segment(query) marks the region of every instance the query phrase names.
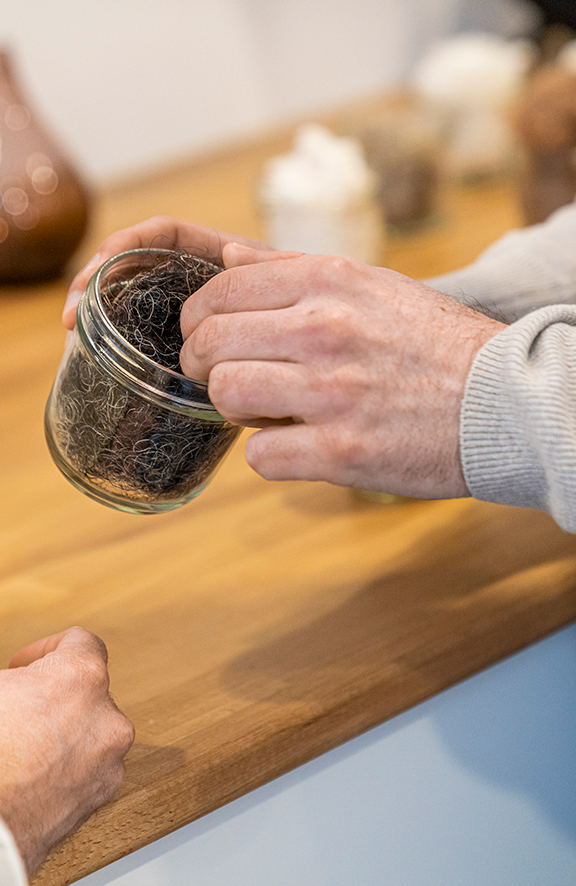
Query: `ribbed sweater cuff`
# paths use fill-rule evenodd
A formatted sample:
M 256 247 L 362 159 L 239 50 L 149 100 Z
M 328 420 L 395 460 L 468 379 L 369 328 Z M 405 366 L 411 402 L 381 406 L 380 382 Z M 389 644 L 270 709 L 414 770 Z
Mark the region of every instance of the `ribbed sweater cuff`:
M 576 532 L 576 353 L 576 306 L 560 305 L 540 309 L 519 320 L 490 340 L 477 355 L 468 377 L 461 413 L 460 440 L 465 479 L 472 495 L 481 500 L 547 510 L 565 528 Z

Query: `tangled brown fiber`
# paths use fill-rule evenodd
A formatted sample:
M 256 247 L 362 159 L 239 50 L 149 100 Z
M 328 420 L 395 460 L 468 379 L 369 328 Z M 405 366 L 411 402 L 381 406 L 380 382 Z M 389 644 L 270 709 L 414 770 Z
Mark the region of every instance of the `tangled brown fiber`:
M 108 286 L 101 296 L 108 317 L 117 330 L 140 352 L 165 368 L 181 372 L 179 355 L 183 342 L 180 330 L 180 314 L 184 302 L 215 274 L 214 267 L 196 256 L 175 252 L 152 268 L 142 270 L 127 280 L 119 279 Z
M 226 422 L 194 417 L 160 406 L 122 384 L 82 347 L 72 352 L 59 392 L 56 429 L 72 469 L 91 485 L 106 489 L 109 494 L 143 502 L 167 501 L 184 497 L 204 484 L 240 430 Z M 117 275 L 109 280 L 101 296 L 106 315 L 119 333 L 142 354 L 162 367 L 181 373 L 179 355 L 183 342 L 180 330 L 180 315 L 183 303 L 219 270 L 196 256 L 174 252 L 153 267 L 136 272 L 133 276 Z

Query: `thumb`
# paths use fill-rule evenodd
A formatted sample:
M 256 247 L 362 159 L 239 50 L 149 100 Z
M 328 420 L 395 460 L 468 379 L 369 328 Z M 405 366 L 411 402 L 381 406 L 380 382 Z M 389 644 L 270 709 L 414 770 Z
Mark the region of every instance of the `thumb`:
M 9 664 L 9 668 L 25 667 L 34 661 L 44 657 L 51 652 L 55 651 L 63 637 L 63 633 L 59 633 L 36 641 L 22 649 L 13 656 Z
M 268 249 L 256 249 L 236 242 L 226 243 L 223 249 L 222 255 L 225 268 L 228 269 L 245 265 L 299 257 L 303 253 L 299 252 L 279 251 Z
M 105 645 L 101 639 L 91 632 L 76 626 L 64 631 L 38 640 L 17 652 L 12 658 L 9 664 L 10 668 L 26 667 L 34 662 L 39 660 L 56 651 L 79 656 L 84 658 L 93 657 L 98 657 L 107 663 L 107 653 Z

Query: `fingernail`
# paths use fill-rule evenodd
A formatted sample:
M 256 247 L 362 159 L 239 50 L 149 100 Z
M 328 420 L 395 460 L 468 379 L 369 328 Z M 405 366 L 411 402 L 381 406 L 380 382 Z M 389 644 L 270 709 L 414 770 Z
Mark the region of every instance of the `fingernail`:
M 229 269 L 250 260 L 246 255 L 241 255 L 250 252 L 251 254 L 255 251 L 250 247 L 235 241 L 232 241 L 225 245 L 223 251 L 223 255 L 224 265 L 226 269 Z

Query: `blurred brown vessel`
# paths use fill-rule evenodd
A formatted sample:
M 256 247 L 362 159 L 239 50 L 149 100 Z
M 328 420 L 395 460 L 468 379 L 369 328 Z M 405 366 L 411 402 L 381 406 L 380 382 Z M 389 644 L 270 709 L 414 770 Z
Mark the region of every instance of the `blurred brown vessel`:
M 39 120 L 21 90 L 15 74 L 10 53 L 0 48 L 0 283 L 25 283 L 53 278 L 61 274 L 80 242 L 87 226 L 89 206 L 88 191 L 71 163 Z

